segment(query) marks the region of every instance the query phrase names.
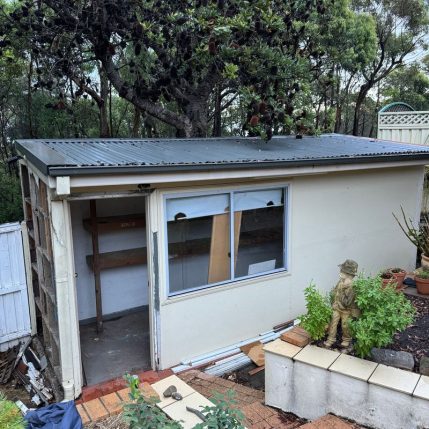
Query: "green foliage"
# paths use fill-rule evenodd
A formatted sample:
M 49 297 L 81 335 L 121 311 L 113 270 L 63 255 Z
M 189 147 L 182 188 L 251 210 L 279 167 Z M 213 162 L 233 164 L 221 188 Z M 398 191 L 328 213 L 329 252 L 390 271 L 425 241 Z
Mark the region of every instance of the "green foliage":
M 418 278 L 425 279 L 429 279 L 429 270 L 425 269 L 420 269 L 415 271 L 415 277 Z
M 156 406 L 157 398 L 151 398 L 148 400 L 144 398 L 139 388 L 139 380 L 137 376 L 126 374 L 124 377 L 130 389 L 130 402 L 125 405 L 124 410 L 124 418 L 129 424 L 130 429 L 153 429 L 157 428 L 170 429 L 182 429 L 181 423 L 176 421 L 172 421 L 163 411 Z M 230 407 L 236 403 L 233 391 L 229 390 L 225 396 L 218 394 L 212 399 L 214 406 L 202 408 L 201 412 L 206 416 L 206 421 L 196 425 L 193 429 L 244 429 L 243 423 L 244 415 L 240 410 Z
M 301 325 L 310 335 L 313 340 L 318 340 L 324 337 L 327 325 L 329 324 L 332 314 L 332 309 L 330 303 L 330 299 L 328 295 L 324 296 L 317 290 L 315 285 L 312 282 L 304 291 L 306 302 L 307 314 L 300 316 Z
M 429 110 L 429 77 L 421 70 L 421 66 L 417 64 L 414 64 L 398 69 L 391 73 L 385 80 L 383 86 L 382 94 L 385 98 L 384 104 L 386 104 L 397 101 L 402 101 L 411 105 L 416 110 Z
M 130 389 L 129 397 L 132 402 L 126 404 L 124 408 L 124 418 L 129 424 L 130 429 L 152 429 L 156 428 L 175 429 L 181 429 L 182 427 L 180 423 L 170 420 L 164 412 L 156 406 L 156 398 L 146 400 L 139 389 L 139 381 L 138 377 L 127 374 L 124 377 L 126 380 Z
M 207 420 L 205 422 L 197 424 L 193 429 L 218 429 L 244 429 L 243 423 L 244 419 L 243 413 L 237 409 L 231 408 L 236 402 L 234 399 L 234 392 L 228 389 L 226 396 L 216 393 L 212 400 L 215 405 L 211 407 L 205 407 L 202 411 Z
M 18 221 L 23 219 L 21 194 L 19 180 L 14 174 L 10 174 L 3 169 L 3 167 L 0 162 L 0 202 L 1 200 L 0 209 L 0 224 L 10 222 Z
M 11 401 L 7 400 L 3 393 L 0 392 L 0 429 L 24 429 L 26 426 L 25 422 L 18 407 Z
M 356 340 L 355 349 L 358 356 L 363 357 L 368 356 L 373 347 L 383 347 L 389 344 L 392 340 L 395 333 L 404 330 L 413 320 L 415 312 L 414 308 L 403 294 L 396 292 L 396 284 L 388 285 L 383 288 L 381 284 L 381 277 L 366 277 L 360 276 L 354 282 L 354 287 L 356 295 L 356 303 L 362 314 L 356 319 L 350 321 L 350 326 L 353 338 Z

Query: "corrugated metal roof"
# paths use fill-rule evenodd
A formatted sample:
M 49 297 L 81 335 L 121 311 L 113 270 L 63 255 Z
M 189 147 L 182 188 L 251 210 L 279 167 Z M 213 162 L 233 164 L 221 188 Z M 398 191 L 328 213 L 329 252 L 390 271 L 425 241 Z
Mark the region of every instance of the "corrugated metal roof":
M 79 139 L 49 140 L 18 140 L 16 144 L 18 151 L 43 172 L 52 176 L 86 174 L 99 174 L 119 172 L 139 173 L 158 171 L 167 172 L 181 170 L 237 168 L 262 168 L 284 166 L 297 166 L 330 164 L 384 162 L 410 160 L 429 160 L 429 147 L 335 134 L 328 134 L 317 137 L 305 137 L 298 139 L 293 136 L 278 136 L 267 142 L 257 138 L 163 139 Z

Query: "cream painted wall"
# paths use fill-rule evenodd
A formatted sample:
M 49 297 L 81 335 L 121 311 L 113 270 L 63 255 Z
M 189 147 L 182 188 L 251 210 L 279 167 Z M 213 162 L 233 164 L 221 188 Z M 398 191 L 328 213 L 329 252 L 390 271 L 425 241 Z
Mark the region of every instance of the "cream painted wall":
M 106 315 L 148 304 L 148 281 L 146 264 L 135 266 L 114 268 L 101 271 L 102 298 L 103 314 Z M 95 317 L 95 300 L 94 277 L 92 271 L 86 262 L 86 255 L 92 254 L 92 247 L 91 234 L 84 229 L 82 220 L 89 217 L 89 201 L 74 201 L 70 203 L 71 211 L 75 265 L 79 320 Z M 118 250 L 122 250 L 146 246 L 146 235 L 145 228 L 127 230 L 99 234 L 99 245 L 100 253 Z M 101 200 L 97 200 L 97 215 L 101 217 L 141 213 L 145 212 L 145 201 L 143 196 L 133 198 L 121 198 Z
M 275 182 L 281 185 L 289 185 L 289 271 L 237 282 L 167 299 L 164 217 L 164 195 L 177 192 L 205 190 L 210 188 L 156 190 L 150 201 L 157 203 L 151 226 L 152 232 L 158 232 L 160 255 L 159 261 L 161 302 L 160 307 L 160 367 L 165 368 L 177 364 L 182 360 L 215 350 L 272 329 L 276 324 L 295 318 L 305 311 L 303 289 L 313 280 L 320 289 L 327 292 L 335 285 L 338 275 L 338 265 L 347 258 L 354 258 L 359 264 L 360 270 L 373 274 L 388 266 L 400 266 L 409 270 L 414 268 L 416 250 L 407 240 L 393 218 L 392 212 L 399 213 L 401 204 L 409 216 L 416 218 L 420 211 L 423 176 L 423 166 L 414 167 L 339 173 L 289 178 Z

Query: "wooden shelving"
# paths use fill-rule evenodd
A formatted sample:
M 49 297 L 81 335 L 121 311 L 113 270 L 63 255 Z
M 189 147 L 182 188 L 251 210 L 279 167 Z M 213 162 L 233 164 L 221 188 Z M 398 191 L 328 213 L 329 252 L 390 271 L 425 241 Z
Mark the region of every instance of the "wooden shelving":
M 147 264 L 147 250 L 144 246 L 143 248 L 139 248 L 117 251 L 102 253 L 99 254 L 99 269 L 102 270 L 106 269 L 143 264 Z M 93 255 L 87 255 L 86 260 L 89 266 L 93 268 L 94 260 Z
M 96 200 L 90 200 L 90 219 L 83 219 L 83 225 L 86 230 L 91 233 L 93 254 L 86 257 L 87 262 L 93 271 L 94 276 L 96 303 L 97 332 L 101 332 L 103 328 L 102 301 L 101 278 L 100 274 L 101 270 L 120 267 L 144 264 L 147 264 L 147 248 L 141 248 L 131 249 L 102 253 L 99 250 L 99 234 L 107 232 L 143 228 L 146 226 L 145 215 L 141 214 L 105 217 L 97 217 Z
M 144 228 L 146 225 L 144 214 L 140 214 L 136 215 L 129 215 L 109 217 L 97 217 L 96 220 L 97 229 L 98 233 L 106 232 L 110 231 L 130 229 L 135 228 Z M 83 225 L 87 231 L 92 232 L 92 228 L 91 219 L 83 219 Z

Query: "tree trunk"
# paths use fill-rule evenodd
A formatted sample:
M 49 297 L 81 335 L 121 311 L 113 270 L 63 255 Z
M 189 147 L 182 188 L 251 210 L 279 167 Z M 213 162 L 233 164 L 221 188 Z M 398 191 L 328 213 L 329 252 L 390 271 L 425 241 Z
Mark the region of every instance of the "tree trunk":
M 354 113 L 353 130 L 352 132 L 354 136 L 358 136 L 359 134 L 360 110 L 361 112 L 362 105 L 365 100 L 367 94 L 369 90 L 369 88 L 367 84 L 361 86 L 356 100 L 355 108 Z
M 101 67 L 99 67 L 100 83 L 100 93 L 101 101 L 98 106 L 99 107 L 100 127 L 100 137 L 111 137 L 111 131 L 109 123 L 108 114 L 107 102 L 109 95 L 109 82 L 105 72 Z
M 208 133 L 208 104 L 207 99 L 198 99 L 190 101 L 185 108 L 186 115 L 189 119 L 191 124 L 190 128 L 184 130 L 185 137 L 207 137 Z
M 32 94 L 31 87 L 33 71 L 33 60 L 31 55 L 30 54 L 29 68 L 27 78 L 27 104 L 28 126 L 29 137 L 34 138 L 35 136 L 32 118 L 33 118 L 32 109 Z
M 213 129 L 212 136 L 215 137 L 220 137 L 222 132 L 221 127 L 221 90 L 220 85 L 217 85 L 215 89 L 215 102 L 213 120 Z
M 132 131 L 132 137 L 136 138 L 140 137 L 141 119 L 141 113 L 139 108 L 135 107 L 134 108 L 133 126 Z

